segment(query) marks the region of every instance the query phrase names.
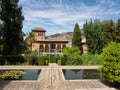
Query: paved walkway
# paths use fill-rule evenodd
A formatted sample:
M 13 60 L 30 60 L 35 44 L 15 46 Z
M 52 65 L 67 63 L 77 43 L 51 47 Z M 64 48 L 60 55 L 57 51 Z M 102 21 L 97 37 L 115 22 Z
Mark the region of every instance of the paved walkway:
M 15 69 L 41 69 L 40 75 L 39 76 L 37 80 L 27 80 L 19 81 L 15 80 L 11 81 L 0 81 L 0 90 L 115 90 L 114 88 L 110 88 L 102 83 L 100 80 L 65 80 L 62 70 L 63 69 L 89 69 L 87 68 L 96 69 L 100 67 L 98 66 L 58 66 L 55 64 L 51 64 L 48 66 L 0 66 L 1 71 L 2 70 L 5 70 L 10 69 L 8 70 Z

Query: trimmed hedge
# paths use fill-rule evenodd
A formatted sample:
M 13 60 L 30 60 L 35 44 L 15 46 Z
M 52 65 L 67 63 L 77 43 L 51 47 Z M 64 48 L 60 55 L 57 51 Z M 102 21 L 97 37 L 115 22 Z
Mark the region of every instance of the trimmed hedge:
M 49 58 L 48 56 L 38 56 L 38 65 L 48 65 L 48 64 L 49 60 L 48 62 Z
M 24 57 L 22 56 L 0 56 L 0 65 L 15 65 L 20 63 L 24 63 Z

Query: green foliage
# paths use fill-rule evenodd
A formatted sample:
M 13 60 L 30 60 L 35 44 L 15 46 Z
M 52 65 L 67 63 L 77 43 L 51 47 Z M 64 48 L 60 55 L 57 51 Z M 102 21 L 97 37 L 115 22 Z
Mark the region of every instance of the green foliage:
M 37 65 L 38 63 L 37 59 L 38 61 L 38 57 L 36 53 L 30 53 L 32 54 L 25 55 L 24 58 L 26 62 L 30 65 Z
M 81 46 L 82 45 L 81 42 L 82 39 L 80 29 L 78 23 L 76 23 L 74 29 L 72 41 L 72 45 L 75 46 L 77 46 L 80 50 L 81 51 L 82 51 Z
M 32 44 L 35 40 L 35 36 L 33 32 L 29 32 L 27 35 L 26 40 L 25 38 L 26 44 L 27 44 L 29 45 L 30 43 L 31 49 L 32 52 Z
M 46 60 L 49 60 L 49 57 L 47 56 L 38 56 L 38 65 L 45 65 L 46 64 L 47 65 L 49 63 L 46 63 Z
M 0 75 L 0 79 L 9 80 L 21 79 L 19 78 L 24 74 L 26 73 L 23 71 L 17 70 L 13 70 L 15 71 L 2 71 L 4 72 Z
M 104 48 L 102 53 L 100 59 L 102 62 L 102 67 L 100 68 L 100 72 L 101 74 L 100 75 L 106 79 L 107 79 L 112 82 L 119 82 L 120 84 L 120 43 L 110 42 L 112 43 L 110 43 Z
M 116 24 L 115 32 L 116 36 L 115 34 L 116 37 L 115 40 L 118 44 L 120 41 L 120 20 L 119 18 Z
M 24 59 L 24 57 L 23 56 L 15 55 L 13 56 L 0 56 L 0 65 L 14 65 L 21 64 L 25 62 Z
M 92 54 L 99 54 L 102 50 L 103 46 L 102 42 L 103 44 L 103 39 L 102 35 L 103 37 L 102 32 L 102 25 L 100 21 L 98 20 L 94 20 L 94 24 L 91 19 L 88 23 L 86 20 L 86 23 L 84 25 L 84 34 L 86 38 L 86 43 L 88 47 L 88 52 Z
M 82 62 L 80 55 L 80 51 L 78 47 L 76 46 L 74 47 L 67 47 L 63 49 L 63 53 L 64 57 L 67 61 L 66 62 L 67 65 L 80 65 Z
M 90 65 L 101 65 L 100 58 L 99 60 L 99 55 L 93 55 L 87 54 L 89 55 L 82 55 L 81 57 L 82 61 L 82 65 L 87 65 L 85 66 Z
M 115 41 L 115 36 L 116 38 L 115 31 L 115 25 L 113 21 L 111 20 L 105 20 L 105 22 L 104 20 L 102 24 L 102 28 L 104 39 L 103 37 L 104 41 L 103 44 L 104 42 L 104 46 L 111 42 L 111 41 Z
M 2 32 L 3 30 L 2 34 L 3 42 L 3 55 L 18 55 L 22 53 L 24 49 L 22 48 L 24 47 L 23 40 L 22 23 L 22 22 L 24 19 L 23 15 L 22 17 L 22 11 L 21 13 L 22 8 L 21 7 L 20 8 L 18 4 L 19 0 L 2 0 L 1 8 L 2 6 L 1 20 L 3 23 Z

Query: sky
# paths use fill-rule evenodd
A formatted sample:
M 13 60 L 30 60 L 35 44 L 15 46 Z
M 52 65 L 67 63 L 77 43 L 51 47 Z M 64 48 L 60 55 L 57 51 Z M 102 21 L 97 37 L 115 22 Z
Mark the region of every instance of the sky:
M 120 17 L 120 0 L 19 0 L 19 5 L 22 6 L 22 13 L 25 19 L 23 22 L 23 29 L 22 29 L 24 33 L 26 33 L 30 32 L 33 28 L 37 27 L 41 27 L 45 29 L 47 31 L 46 34 L 49 35 L 55 34 L 58 33 L 68 32 L 72 32 L 74 31 L 74 27 L 75 23 L 78 23 L 81 30 L 83 28 L 83 24 L 87 21 L 86 20 L 94 19 L 98 19 L 101 21 L 105 20 L 109 20 L 112 19 L 115 23 Z

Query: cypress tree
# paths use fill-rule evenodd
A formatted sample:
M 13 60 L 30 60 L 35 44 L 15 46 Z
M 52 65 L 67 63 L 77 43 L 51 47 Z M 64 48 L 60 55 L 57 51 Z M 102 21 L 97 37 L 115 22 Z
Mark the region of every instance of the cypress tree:
M 72 46 L 77 46 L 81 52 L 82 51 L 82 47 L 81 49 L 82 45 L 81 40 L 82 40 L 81 35 L 81 33 L 78 23 L 76 23 L 74 29 L 72 41 Z
M 104 46 L 111 42 L 111 41 L 115 41 L 116 40 L 115 37 L 116 39 L 115 30 L 115 25 L 113 21 L 111 20 L 107 20 L 103 21 L 102 25 L 102 29 L 104 37 Z
M 103 42 L 102 29 L 102 25 L 100 21 L 98 20 L 94 20 L 94 21 L 93 23 L 91 19 L 88 23 L 86 20 L 86 23 L 84 25 L 84 30 L 83 28 L 85 35 L 86 39 L 86 43 L 88 48 L 89 53 L 93 54 L 97 53 L 97 54 L 101 52 L 103 47 Z
M 19 0 L 2 0 L 2 5 L 1 3 L 2 8 L 1 19 L 3 23 L 3 27 L 2 29 L 3 33 L 2 38 L 3 36 L 3 55 L 16 55 L 20 54 L 22 49 L 23 43 L 23 37 L 22 26 L 22 22 L 24 19 L 23 15 L 22 14 L 22 10 L 21 12 L 22 8 L 18 5 Z

